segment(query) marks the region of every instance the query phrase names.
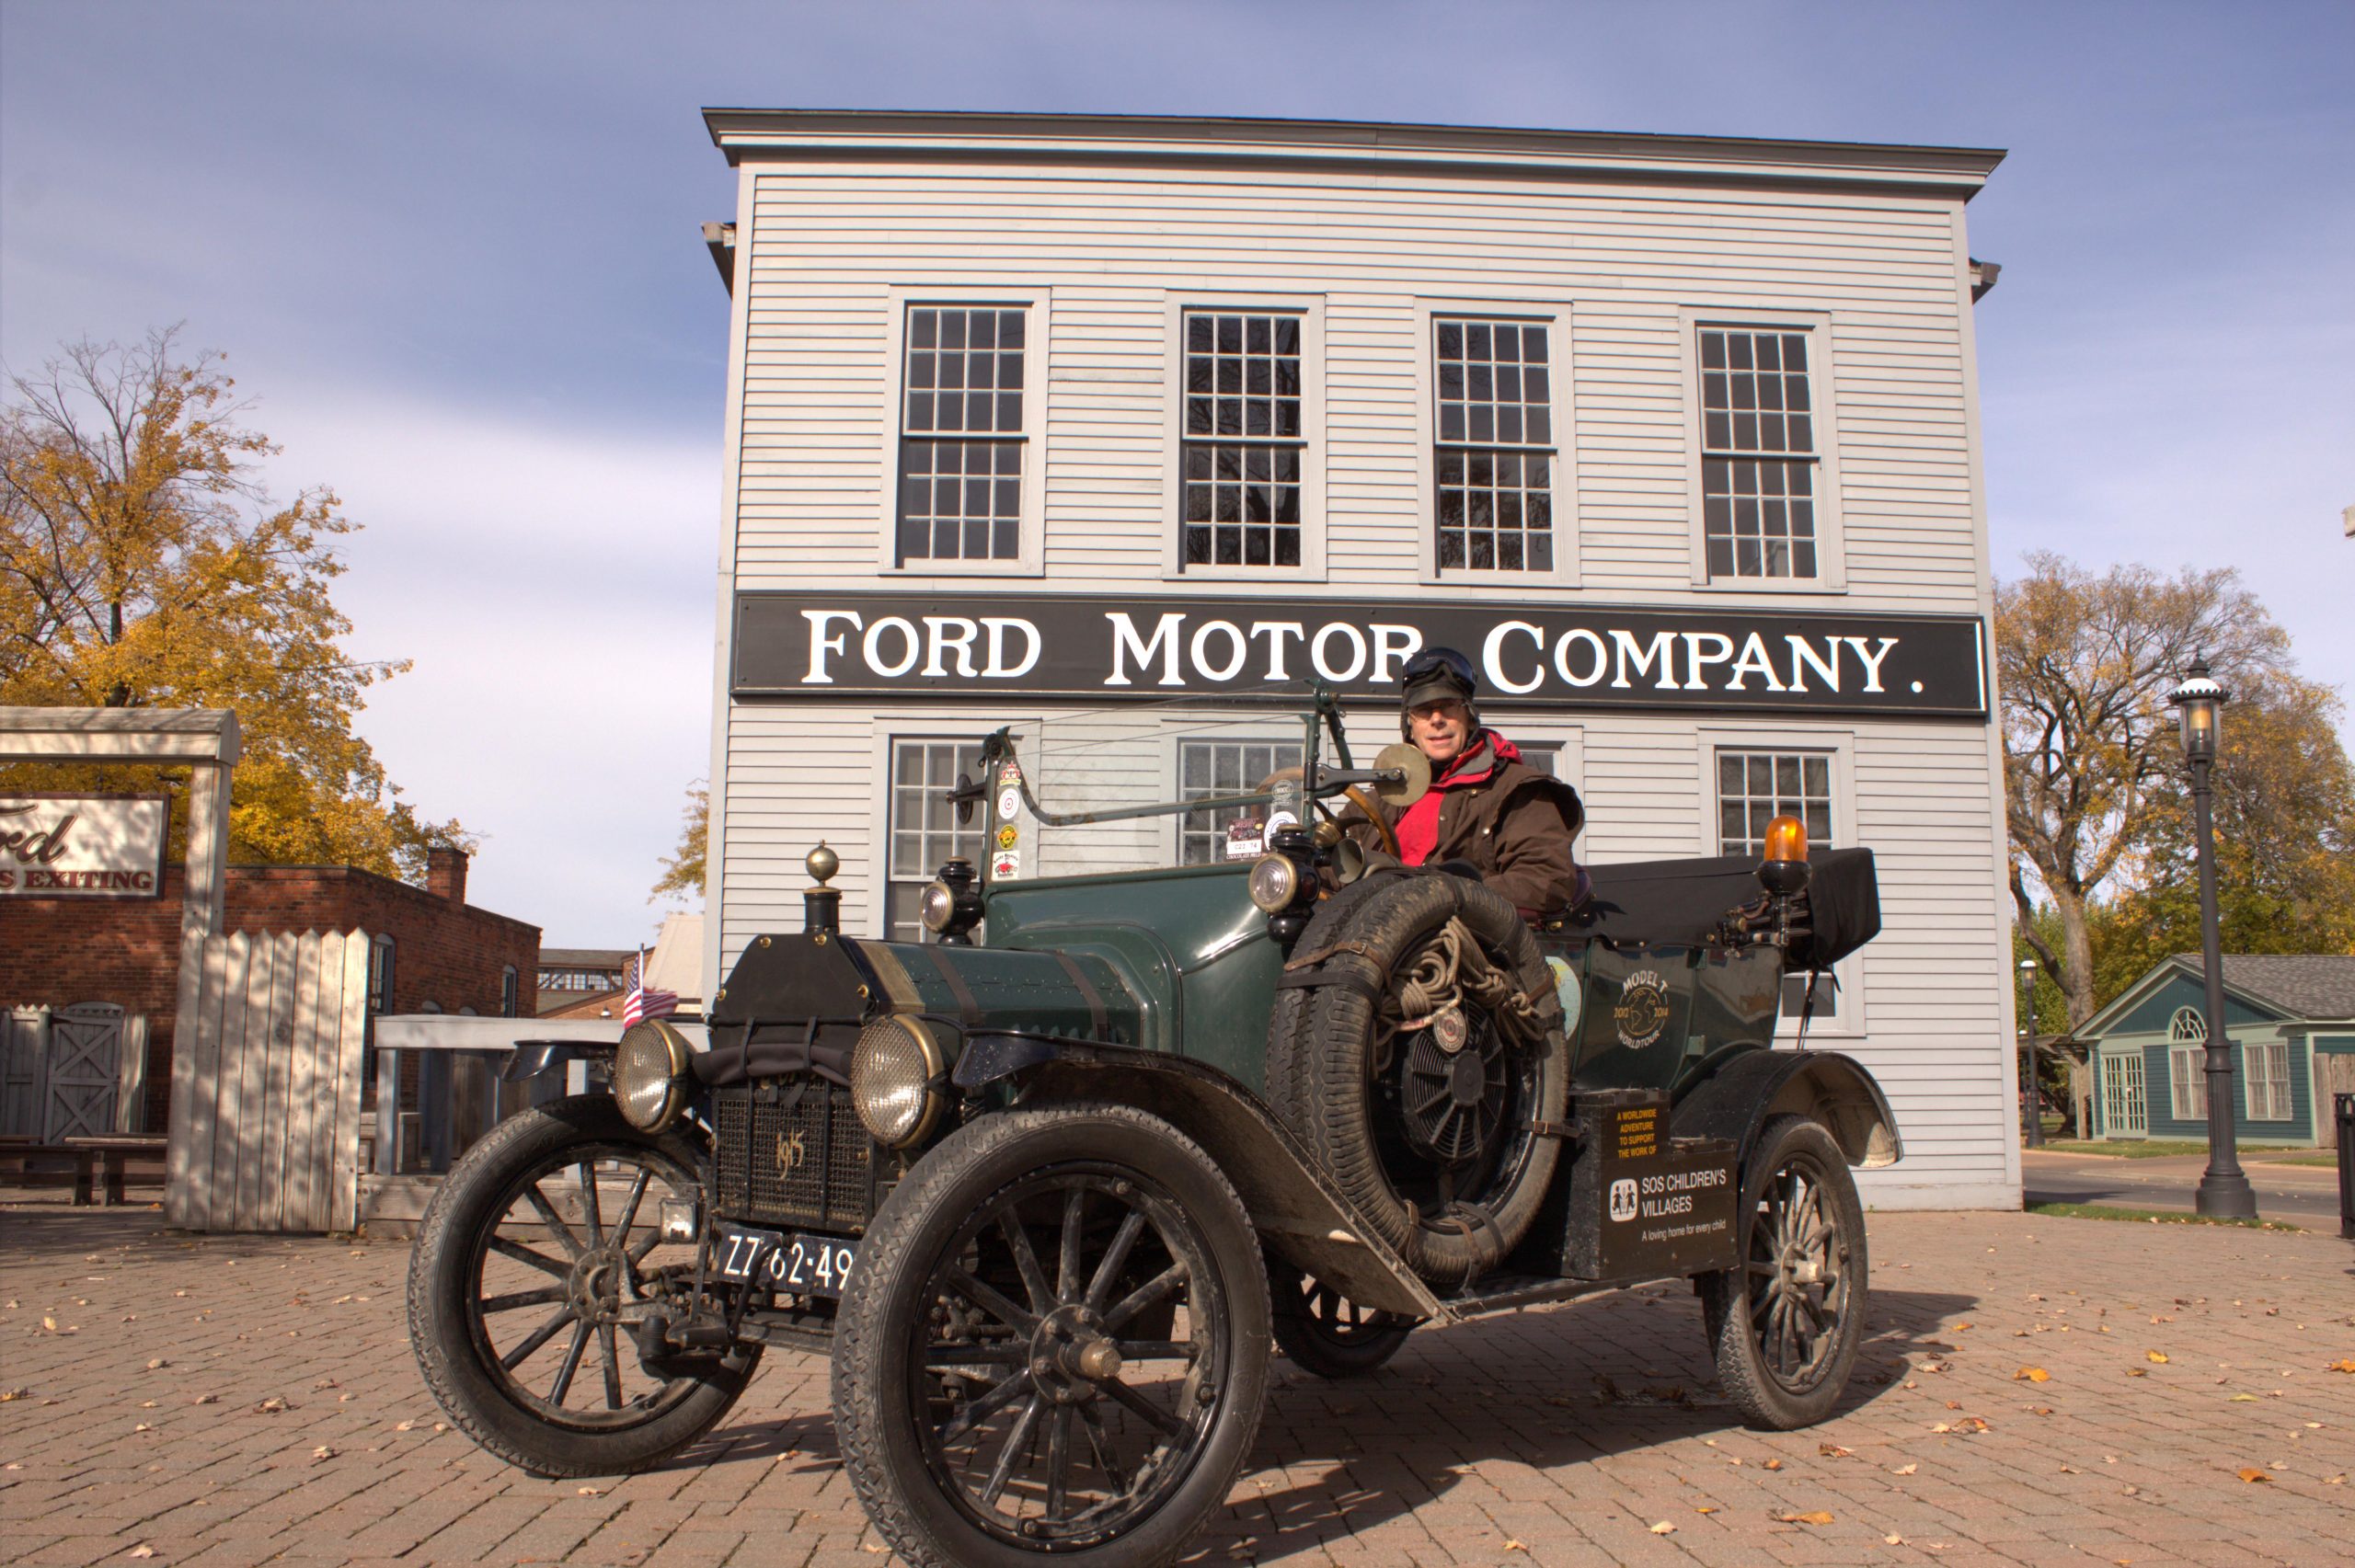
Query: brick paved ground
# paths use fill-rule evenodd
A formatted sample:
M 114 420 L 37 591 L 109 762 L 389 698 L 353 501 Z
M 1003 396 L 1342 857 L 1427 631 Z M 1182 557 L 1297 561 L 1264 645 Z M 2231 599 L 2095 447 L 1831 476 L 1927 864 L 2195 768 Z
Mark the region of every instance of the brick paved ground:
M 1809 1433 L 1767 1436 L 1740 1429 L 1713 1392 L 1692 1299 L 1661 1288 L 1419 1334 L 1383 1374 L 1329 1385 L 1282 1368 L 1255 1459 L 1198 1560 L 1340 1564 L 2064 1562 L 2331 1563 L 2355 1559 L 2355 1377 L 2327 1369 L 2355 1353 L 2355 1248 L 2333 1236 L 1979 1215 L 1875 1215 L 1876 1291 L 1867 1362 L 1841 1415 Z M 836 1462 L 821 1361 L 774 1354 L 737 1413 L 685 1462 L 592 1487 L 523 1477 L 442 1428 L 409 1360 L 402 1325 L 403 1245 L 176 1235 L 155 1214 L 24 1202 L 0 1217 L 0 1561 L 23 1563 L 493 1562 L 823 1565 L 885 1562 Z

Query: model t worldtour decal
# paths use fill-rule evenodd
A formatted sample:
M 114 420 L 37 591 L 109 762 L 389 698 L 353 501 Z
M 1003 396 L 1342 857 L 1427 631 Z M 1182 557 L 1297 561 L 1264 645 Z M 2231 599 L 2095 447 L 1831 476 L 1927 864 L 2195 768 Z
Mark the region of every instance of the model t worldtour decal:
M 1010 692 L 1132 700 L 1292 686 L 1314 678 L 1350 695 L 1393 695 L 1402 665 L 1424 646 L 1454 646 L 1479 662 L 1487 703 L 1982 717 L 1985 714 L 1982 625 L 1975 618 L 1763 612 L 1746 608 L 1683 612 L 1501 602 L 1378 603 L 1342 601 L 1168 599 L 992 594 L 912 595 L 743 593 L 737 600 L 730 687 L 737 696 L 992 696 Z

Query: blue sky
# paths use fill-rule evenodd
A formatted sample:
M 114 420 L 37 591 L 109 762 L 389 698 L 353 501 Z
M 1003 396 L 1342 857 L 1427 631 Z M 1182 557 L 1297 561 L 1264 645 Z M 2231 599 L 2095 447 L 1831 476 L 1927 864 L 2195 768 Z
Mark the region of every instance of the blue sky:
M 0 361 L 21 373 L 74 337 L 128 338 L 180 321 L 189 343 L 227 350 L 256 424 L 283 443 L 278 486 L 332 483 L 361 523 L 339 593 L 362 654 L 415 658 L 416 670 L 380 691 L 362 727 L 420 808 L 484 833 L 471 893 L 567 945 L 635 942 L 658 918 L 644 899 L 687 783 L 706 771 L 727 302 L 695 225 L 733 213 L 733 179 L 698 118 L 703 105 L 908 107 L 1326 117 L 2003 146 L 2012 155 L 1969 212 L 1973 252 L 2006 268 L 1979 315 L 1987 480 L 1997 573 L 2040 547 L 2091 564 L 2235 565 L 2294 637 L 2308 674 L 2355 681 L 2355 550 L 2338 521 L 2355 486 L 2355 1 L 2224 5 L 1108 3 L 737 5 L 177 3 L 0 0 Z

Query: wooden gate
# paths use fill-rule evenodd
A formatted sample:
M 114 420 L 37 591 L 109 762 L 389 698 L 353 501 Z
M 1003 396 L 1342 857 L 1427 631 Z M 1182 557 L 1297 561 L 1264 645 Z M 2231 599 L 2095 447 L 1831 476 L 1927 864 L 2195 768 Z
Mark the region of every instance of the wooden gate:
M 191 937 L 184 946 L 173 1056 L 167 1153 L 167 1214 L 174 1226 L 204 1230 L 344 1231 L 356 1225 L 359 1133 L 370 938 L 357 933 Z
M 113 1003 L 86 1003 L 55 1011 L 51 1016 L 43 1141 L 55 1145 L 70 1136 L 103 1135 L 113 1132 L 124 1032 L 124 1009 Z

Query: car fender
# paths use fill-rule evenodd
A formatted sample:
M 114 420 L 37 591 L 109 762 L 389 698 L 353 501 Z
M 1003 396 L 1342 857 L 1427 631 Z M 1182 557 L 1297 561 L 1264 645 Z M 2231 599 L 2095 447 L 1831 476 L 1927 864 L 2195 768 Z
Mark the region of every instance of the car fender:
M 1893 1164 L 1902 1158 L 1901 1139 L 1885 1095 L 1868 1070 L 1851 1058 L 1835 1052 L 1752 1048 L 1734 1052 L 1678 1092 L 1671 1114 L 1671 1132 L 1678 1136 L 1705 1136 L 1735 1139 L 1740 1167 L 1745 1168 L 1757 1135 L 1770 1117 L 1786 1114 L 1802 1115 L 1821 1123 L 1832 1135 L 1851 1165 L 1873 1169 Z
M 1148 1107 L 1200 1146 L 1236 1187 L 1263 1243 L 1273 1253 L 1359 1304 L 1423 1319 L 1445 1319 L 1453 1315 L 1315 1164 L 1304 1143 L 1246 1088 L 1209 1064 L 1165 1053 L 1030 1036 L 971 1035 L 953 1077 L 967 1091 L 1010 1078 L 1018 1085 L 1018 1104 L 1036 1107 L 1064 1102 L 1101 1101 Z

